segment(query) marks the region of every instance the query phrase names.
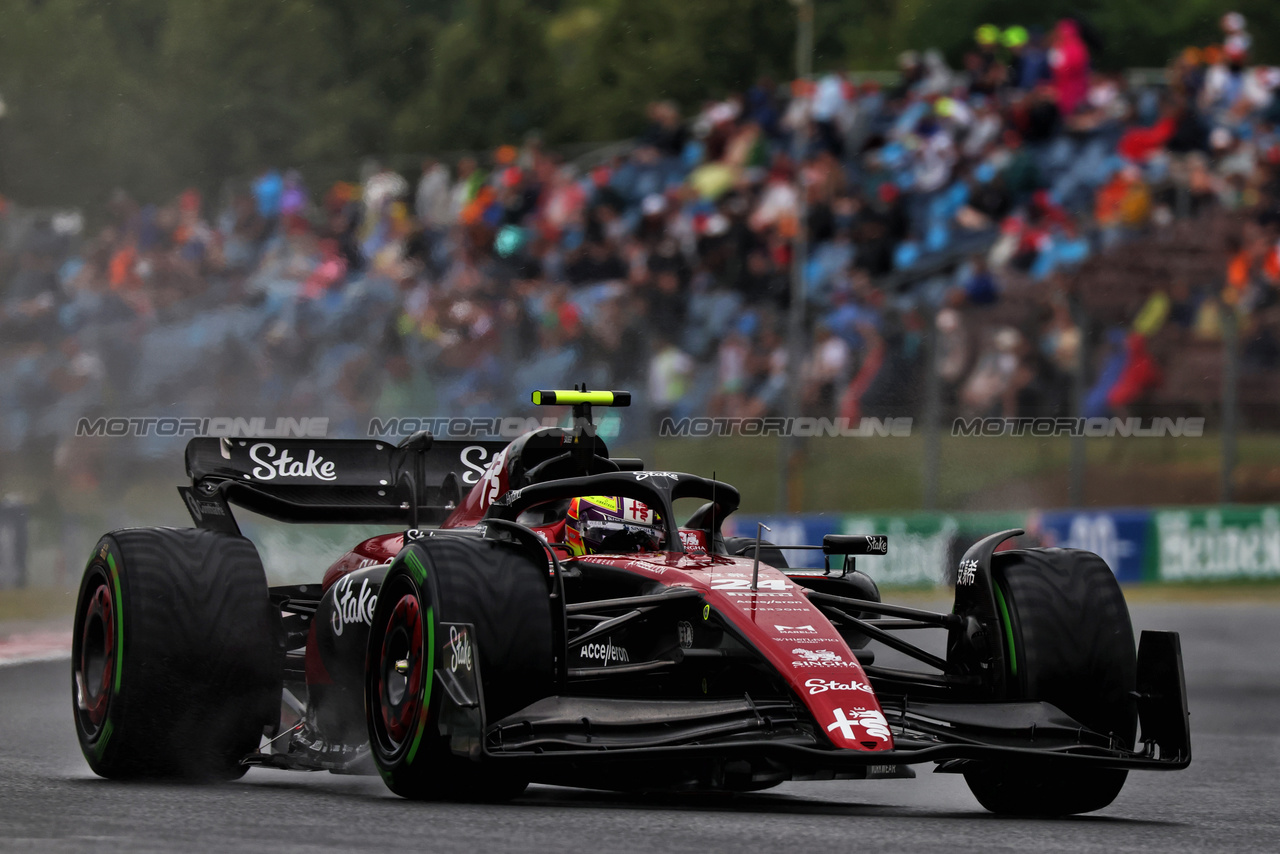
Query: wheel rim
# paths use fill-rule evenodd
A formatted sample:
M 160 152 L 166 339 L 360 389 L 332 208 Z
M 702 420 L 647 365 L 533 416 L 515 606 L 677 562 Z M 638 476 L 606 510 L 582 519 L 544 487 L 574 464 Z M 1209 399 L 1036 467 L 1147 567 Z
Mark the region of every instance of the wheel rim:
M 106 719 L 116 662 L 116 620 L 115 605 L 109 586 L 103 578 L 90 594 L 84 614 L 75 677 L 78 709 L 86 730 L 91 735 L 96 733 Z
M 393 607 L 382 642 L 378 671 L 377 697 L 379 702 L 377 715 L 386 738 L 383 748 L 394 752 L 406 741 L 419 714 L 424 676 L 422 659 L 423 639 L 422 609 L 417 596 L 409 591 L 401 596 Z

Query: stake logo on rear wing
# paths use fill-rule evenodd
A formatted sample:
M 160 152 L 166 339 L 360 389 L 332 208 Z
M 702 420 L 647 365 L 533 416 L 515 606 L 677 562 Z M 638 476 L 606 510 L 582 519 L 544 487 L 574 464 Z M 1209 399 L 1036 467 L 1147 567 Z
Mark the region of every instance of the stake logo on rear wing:
M 428 434 L 417 434 L 398 445 L 372 440 L 194 438 L 187 444 L 186 463 L 195 496 L 183 495 L 197 526 L 206 527 L 213 521 L 203 507 L 217 496 L 268 517 L 287 522 L 340 522 L 358 524 L 439 524 L 460 503 L 463 495 L 479 480 L 489 463 L 508 445 L 505 440 L 435 440 Z M 225 528 L 226 519 L 217 520 Z

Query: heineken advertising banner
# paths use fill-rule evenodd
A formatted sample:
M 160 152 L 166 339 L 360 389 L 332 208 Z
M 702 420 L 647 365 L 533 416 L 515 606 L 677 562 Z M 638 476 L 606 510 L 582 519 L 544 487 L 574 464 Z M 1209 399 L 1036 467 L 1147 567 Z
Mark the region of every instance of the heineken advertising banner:
M 1147 577 L 1164 581 L 1280 578 L 1280 508 L 1273 506 L 1157 510 L 1152 512 L 1153 546 L 1147 550 Z
M 902 586 L 934 586 L 954 583 L 955 567 L 961 555 L 976 539 L 1001 530 L 1021 528 L 1029 533 L 1008 545 L 1020 547 L 1044 546 L 1085 549 L 1101 556 L 1122 583 L 1243 579 L 1280 579 L 1280 506 L 1230 506 L 1218 508 L 1135 508 L 1035 511 L 1020 513 L 811 514 L 788 516 L 745 516 L 725 521 L 728 536 L 755 536 L 757 521 L 770 526 L 763 538 L 778 544 L 819 545 L 826 533 L 883 534 L 890 538 L 887 556 L 859 558 L 858 566 L 882 584 Z M 792 550 L 783 552 L 792 567 L 822 567 L 821 554 L 812 551 Z

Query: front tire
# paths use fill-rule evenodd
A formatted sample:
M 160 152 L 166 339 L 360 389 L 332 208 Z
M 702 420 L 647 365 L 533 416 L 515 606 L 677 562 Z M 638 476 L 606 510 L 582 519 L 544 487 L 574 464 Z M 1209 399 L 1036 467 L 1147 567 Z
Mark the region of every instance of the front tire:
M 528 780 L 476 757 L 457 754 L 442 727 L 442 708 L 448 700 L 441 679 L 449 639 L 443 624 L 466 624 L 474 629 L 473 650 L 479 673 L 485 722 L 493 722 L 551 693 L 554 681 L 553 614 L 547 586 L 547 568 L 514 544 L 456 536 L 438 536 L 407 546 L 393 562 L 382 585 L 370 630 L 364 690 L 371 751 L 384 782 L 394 793 L 410 799 L 500 802 L 515 798 L 527 788 Z
M 96 546 L 82 580 L 74 624 L 72 689 L 74 716 L 81 749 L 93 772 L 107 778 L 181 778 L 197 780 L 230 780 L 244 775 L 240 759 L 257 748 L 264 730 L 279 722 L 283 656 L 274 626 L 265 575 L 255 547 L 246 539 L 198 529 L 137 528 L 117 531 L 103 537 Z
M 1089 552 L 1067 549 L 1036 549 L 995 554 L 992 567 L 1008 669 L 1006 698 L 1048 701 L 1097 733 L 1108 734 L 1125 749 L 1133 746 L 1137 723 L 1136 705 L 1130 694 L 1136 687 L 1136 658 L 1131 621 L 1121 589 L 1103 559 Z M 1014 764 L 984 762 L 972 765 L 963 774 L 971 790 L 983 807 L 995 813 L 1021 815 L 1061 815 L 1091 812 L 1109 806 L 1119 794 L 1128 773 L 1124 770 L 1070 768 L 1042 762 Z

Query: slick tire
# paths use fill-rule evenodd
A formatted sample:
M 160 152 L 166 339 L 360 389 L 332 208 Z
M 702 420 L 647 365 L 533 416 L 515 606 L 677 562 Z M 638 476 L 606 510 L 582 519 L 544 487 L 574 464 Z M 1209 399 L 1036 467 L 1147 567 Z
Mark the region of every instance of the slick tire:
M 283 655 L 261 562 L 253 544 L 246 539 L 198 529 L 136 528 L 107 533 L 96 545 L 82 579 L 74 621 L 72 676 L 73 712 L 82 752 L 94 773 L 112 779 L 162 778 L 212 781 L 238 779 L 246 770 L 239 760 L 258 748 L 263 733 L 279 724 Z
M 446 701 L 445 668 L 463 673 L 448 629 L 465 623 L 475 632 L 467 647 L 473 659 L 464 669 L 478 668 L 485 724 L 492 723 L 552 693 L 555 677 L 553 610 L 547 584 L 547 566 L 513 543 L 438 535 L 409 545 L 394 560 L 380 589 L 370 630 L 365 677 L 365 703 L 371 751 L 383 780 L 394 793 L 410 799 L 504 802 L 520 795 L 529 781 L 490 762 L 456 754 L 441 728 L 441 717 Z
M 1094 731 L 1110 735 L 1126 749 L 1133 746 L 1137 723 L 1136 705 L 1130 694 L 1136 687 L 1136 655 L 1130 618 L 1121 589 L 1104 561 L 1090 552 L 1068 549 L 1037 549 L 996 554 L 993 569 L 1008 664 L 1007 699 L 1042 700 L 1053 704 Z M 1080 769 L 1034 762 L 1023 764 L 984 763 L 971 765 L 963 774 L 973 794 L 985 808 L 995 813 L 1019 815 L 1064 815 L 1091 812 L 1111 805 L 1125 783 L 1126 770 Z

